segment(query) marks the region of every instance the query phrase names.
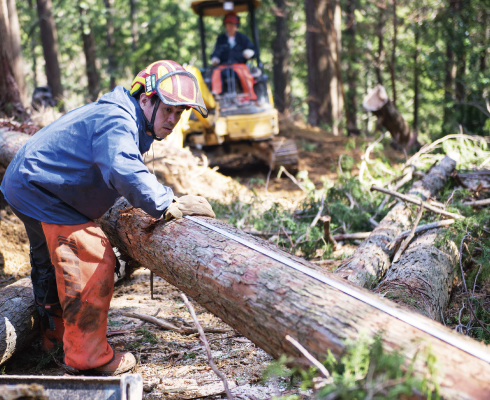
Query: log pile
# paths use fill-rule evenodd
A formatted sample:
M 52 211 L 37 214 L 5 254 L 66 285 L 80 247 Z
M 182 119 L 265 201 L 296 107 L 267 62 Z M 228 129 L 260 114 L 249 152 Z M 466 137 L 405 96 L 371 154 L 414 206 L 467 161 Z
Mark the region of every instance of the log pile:
M 441 392 L 448 399 L 477 399 L 486 397 L 490 389 L 490 363 L 490 355 L 486 347 L 468 338 L 461 336 L 433 321 L 418 314 L 402 310 L 399 306 L 364 289 L 355 286 L 335 275 L 323 272 L 330 280 L 363 296 L 364 300 L 322 282 L 242 244 L 187 219 L 168 221 L 156 221 L 142 211 L 134 208 L 123 198 L 112 207 L 99 223 L 113 244 L 121 251 L 183 291 L 208 310 L 223 320 L 270 354 L 277 357 L 284 353 L 301 359 L 302 355 L 286 338 L 286 334 L 296 339 L 317 359 L 323 359 L 329 349 L 337 358 L 346 350 L 346 340 L 355 341 L 362 336 L 374 337 L 383 331 L 382 342 L 385 350 L 397 350 L 409 360 L 428 347 L 438 362 Z M 268 242 L 253 237 L 222 222 L 201 218 L 210 224 L 309 268 L 321 271 L 318 267 L 299 258 L 283 252 Z M 410 324 L 392 316 L 389 312 L 367 303 L 377 302 L 415 321 Z M 441 332 L 456 345 L 452 345 L 426 332 L 430 330 Z M 417 374 L 424 377 L 427 371 L 425 364 L 419 360 L 414 367 Z M 430 190 L 421 183 L 414 186 L 427 196 Z M 445 168 L 451 161 L 441 163 L 441 174 L 445 176 Z
M 336 270 L 336 274 L 360 286 L 372 289 L 376 287 L 391 265 L 391 260 L 394 254 L 395 249 L 388 249 L 389 243 L 403 231 L 411 227 L 411 219 L 412 212 L 409 206 L 403 202 L 399 202 L 390 211 L 369 236 L 343 264 Z M 455 161 L 446 156 L 439 164 L 435 166 L 420 180 L 414 183 L 408 194 L 413 197 L 419 196 L 424 200 L 434 196 L 438 191 L 442 189 L 446 181 L 454 170 L 456 165 Z

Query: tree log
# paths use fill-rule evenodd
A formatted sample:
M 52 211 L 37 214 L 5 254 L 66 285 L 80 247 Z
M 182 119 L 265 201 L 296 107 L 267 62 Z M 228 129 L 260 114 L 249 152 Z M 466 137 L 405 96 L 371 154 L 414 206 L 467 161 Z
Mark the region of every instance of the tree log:
M 394 254 L 394 250 L 387 247 L 390 242 L 403 231 L 409 229 L 411 225 L 411 218 L 412 213 L 410 207 L 403 202 L 399 202 L 386 216 L 373 231 L 370 235 L 356 250 L 334 273 L 360 286 L 373 289 L 383 277 L 391 264 L 391 260 Z M 407 195 L 420 196 L 424 201 L 433 196 L 441 189 L 455 167 L 456 163 L 450 157 L 445 157 L 438 165 L 434 167 L 425 175 L 423 179 L 414 183 Z
M 409 144 L 411 137 L 411 131 L 409 126 L 395 106 L 388 97 L 386 90 L 382 85 L 378 84 L 375 88 L 370 91 L 363 99 L 363 107 L 378 117 L 378 126 L 382 126 L 391 133 L 393 139 L 400 145 L 405 146 Z
M 459 251 L 455 243 L 451 241 L 446 243 L 441 249 L 435 246 L 440 229 L 433 229 L 417 237 L 408 247 L 397 262 L 392 264 L 385 277 L 375 290 L 393 301 L 430 318 L 441 322 L 443 313 L 447 307 L 456 271 L 455 267 L 459 256 Z
M 99 222 L 112 243 L 121 251 L 192 297 L 201 305 L 275 357 L 285 354 L 301 357 L 301 353 L 284 337 L 288 335 L 296 339 L 317 359 L 324 359 L 329 349 L 338 358 L 346 350 L 346 340 L 355 341 L 362 337 L 373 337 L 382 331 L 382 342 L 385 350 L 397 350 L 409 360 L 419 354 L 413 370 L 420 376 L 426 377 L 426 370 L 421 351 L 428 348 L 437 360 L 440 388 L 446 399 L 484 399 L 490 391 L 490 362 L 490 355 L 487 347 L 469 338 L 459 335 L 420 315 L 397 308 L 396 304 L 355 286 L 334 275 L 323 272 L 333 282 L 358 294 L 348 294 L 258 252 L 248 247 L 186 219 L 168 221 L 156 221 L 142 211 L 131 207 L 124 198 L 113 206 Z M 222 222 L 202 217 L 206 222 L 314 270 L 321 271 L 317 266 L 281 251 L 272 244 L 246 234 Z M 425 332 L 430 329 L 443 333 L 452 345 Z M 394 311 L 413 320 L 410 324 L 392 316 Z M 366 302 L 377 302 L 387 308 L 384 312 Z M 357 299 L 361 293 L 365 300 Z M 466 352 L 459 347 L 466 346 Z
M 29 344 L 38 336 L 40 332 L 39 317 L 35 306 L 32 286 L 30 278 L 24 278 L 0 290 L 0 366 L 11 358 L 16 352 L 22 349 Z
M 20 132 L 10 131 L 0 128 L 0 166 L 4 166 L 6 168 L 22 145 L 31 137 Z
M 382 331 L 384 348 L 399 351 L 409 359 L 428 344 L 440 365 L 441 391 L 452 398 L 477 398 L 490 389 L 490 364 L 466 353 L 353 297 L 243 245 L 186 219 L 165 222 L 154 220 L 143 212 L 130 206 L 126 199 L 117 203 L 99 222 L 114 246 L 193 298 L 200 304 L 275 357 L 285 353 L 301 358 L 299 351 L 284 338 L 288 334 L 297 340 L 318 359 L 324 358 L 329 348 L 335 356 L 340 356 L 345 349 L 345 340 L 357 341 L 363 334 L 372 337 Z M 205 218 L 205 221 L 219 228 L 318 271 L 318 267 L 299 258 L 280 251 L 270 243 L 246 234 L 222 222 Z M 487 348 L 471 339 L 461 336 L 435 322 L 407 311 L 412 317 L 466 343 L 472 343 L 484 354 L 488 354 Z M 377 297 L 363 289 L 355 288 L 365 295 L 395 307 L 393 303 Z M 424 363 L 416 362 L 416 371 L 421 374 L 425 373 Z M 326 276 L 351 287 L 347 282 L 323 271 Z

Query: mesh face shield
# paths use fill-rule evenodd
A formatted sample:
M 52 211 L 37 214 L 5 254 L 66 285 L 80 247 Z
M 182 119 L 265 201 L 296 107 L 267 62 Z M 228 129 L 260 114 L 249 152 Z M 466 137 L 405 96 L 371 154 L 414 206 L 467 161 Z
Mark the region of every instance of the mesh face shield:
M 205 106 L 196 77 L 191 72 L 180 70 L 173 70 L 162 76 L 157 80 L 155 74 L 150 75 L 145 78 L 145 89 L 147 96 L 156 93 L 162 102 L 168 105 L 175 106 L 187 106 L 192 108 L 199 112 L 206 119 L 208 115 L 208 111 Z

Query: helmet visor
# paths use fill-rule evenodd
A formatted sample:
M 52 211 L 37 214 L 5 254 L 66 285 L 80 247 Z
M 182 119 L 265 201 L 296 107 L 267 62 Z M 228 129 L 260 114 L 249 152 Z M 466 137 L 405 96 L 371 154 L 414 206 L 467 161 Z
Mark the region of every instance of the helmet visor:
M 206 119 L 208 115 L 208 111 L 205 106 L 201 93 L 197 79 L 193 74 L 187 71 L 175 70 L 160 77 L 156 82 L 155 89 L 161 101 L 167 105 L 178 106 L 187 106 L 192 108 L 199 112 Z

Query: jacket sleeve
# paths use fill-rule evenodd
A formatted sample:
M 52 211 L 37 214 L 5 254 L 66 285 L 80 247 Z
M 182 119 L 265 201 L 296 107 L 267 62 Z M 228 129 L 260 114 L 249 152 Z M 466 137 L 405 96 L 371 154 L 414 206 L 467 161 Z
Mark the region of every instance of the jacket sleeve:
M 256 49 L 254 44 L 252 42 L 248 37 L 248 36 L 239 32 L 238 31 L 237 35 L 240 34 L 243 48 L 243 50 L 247 49 L 251 49 L 252 50 L 256 53 Z M 254 56 L 252 57 L 255 57 L 255 53 Z
M 222 39 L 222 35 L 219 35 L 217 38 L 213 52 L 211 55 L 210 59 L 213 59 L 211 58 L 216 57 L 223 61 L 222 57 L 223 49 L 223 45 L 224 43 Z
M 150 173 L 144 163 L 136 141 L 138 130 L 135 122 L 129 117 L 113 113 L 104 118 L 103 122 L 97 125 L 97 129 L 92 138 L 92 149 L 93 161 L 99 168 L 106 184 L 123 196 L 135 207 L 142 209 L 154 218 L 160 218 L 174 198 L 173 190 L 159 183 L 154 175 Z

